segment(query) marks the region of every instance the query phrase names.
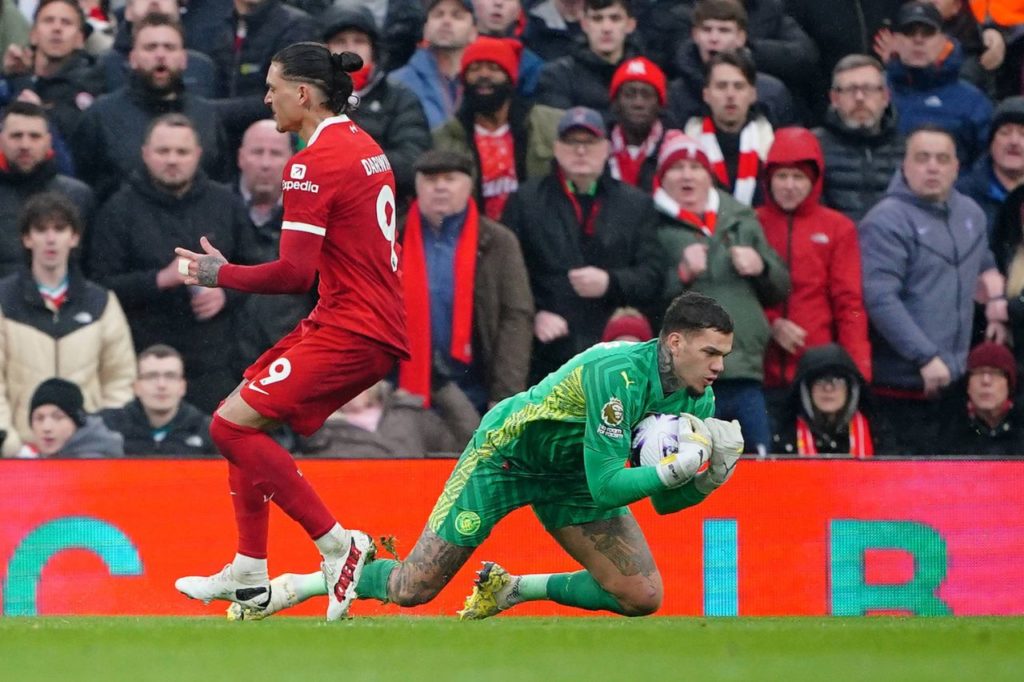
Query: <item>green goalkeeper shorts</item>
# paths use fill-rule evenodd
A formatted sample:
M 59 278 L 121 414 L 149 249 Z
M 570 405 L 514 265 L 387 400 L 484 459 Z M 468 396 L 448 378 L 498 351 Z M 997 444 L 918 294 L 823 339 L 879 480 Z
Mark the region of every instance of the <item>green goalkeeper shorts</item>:
M 583 475 L 517 473 L 507 468 L 502 458 L 483 458 L 471 443 L 460 457 L 429 518 L 428 527 L 446 542 L 461 546 L 476 547 L 486 539 L 495 525 L 508 514 L 524 505 L 532 505 L 535 514 L 549 532 L 559 528 L 613 518 L 631 513 L 625 506 L 608 509 L 596 507 Z

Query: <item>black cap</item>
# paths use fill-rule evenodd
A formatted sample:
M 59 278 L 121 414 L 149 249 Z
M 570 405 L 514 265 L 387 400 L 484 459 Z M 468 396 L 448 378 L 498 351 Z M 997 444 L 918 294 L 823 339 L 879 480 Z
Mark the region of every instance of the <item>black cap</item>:
M 438 4 L 443 0 L 425 0 L 425 9 L 428 14 L 437 4 Z M 474 8 L 471 0 L 454 0 L 457 2 L 461 2 L 467 10 L 472 14 L 474 14 Z
M 1002 100 L 996 107 L 994 111 L 990 127 L 989 143 L 1003 124 L 1024 124 L 1024 97 L 1020 96 L 1014 96 Z
M 424 152 L 416 161 L 414 165 L 415 172 L 427 175 L 451 172 L 461 172 L 473 178 L 475 174 L 474 160 L 466 153 L 451 150 L 435 149 Z
M 369 36 L 371 43 L 376 44 L 379 36 L 379 30 L 375 19 L 371 11 L 365 6 L 348 2 L 341 2 L 332 5 L 321 14 L 317 23 L 320 27 L 320 35 L 325 42 L 341 31 L 347 29 L 354 29 L 362 32 Z
M 937 8 L 929 2 L 915 1 L 904 4 L 898 11 L 895 25 L 898 32 L 904 33 L 913 25 L 917 24 L 929 26 L 937 31 L 941 31 L 943 27 L 942 17 Z
M 29 415 L 30 419 L 32 414 L 38 407 L 46 405 L 54 405 L 62 410 L 66 414 L 80 427 L 85 424 L 84 399 L 80 388 L 75 384 L 64 379 L 54 377 L 43 381 L 35 390 L 31 398 Z

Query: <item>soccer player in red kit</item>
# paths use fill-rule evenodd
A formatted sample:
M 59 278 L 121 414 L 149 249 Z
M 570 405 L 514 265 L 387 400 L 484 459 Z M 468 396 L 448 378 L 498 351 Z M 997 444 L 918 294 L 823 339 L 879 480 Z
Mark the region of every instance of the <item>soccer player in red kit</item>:
M 252 293 L 293 293 L 308 290 L 319 270 L 319 302 L 311 314 L 245 371 L 243 383 L 218 407 L 211 424 L 211 437 L 229 463 L 229 483 L 239 536 L 236 558 L 219 573 L 208 577 L 191 576 L 179 579 L 175 587 L 189 597 L 204 600 L 223 599 L 259 609 L 271 601 L 267 568 L 268 504 L 271 500 L 306 530 L 324 557 L 321 566 L 330 595 L 326 619 L 336 620 L 347 614 L 362 567 L 372 552 L 373 542 L 364 532 L 343 529 L 299 471 L 293 458 L 266 433 L 284 421 L 303 436 L 315 432 L 332 412 L 386 375 L 398 359 L 408 358 L 396 243 L 394 178 L 388 160 L 376 142 L 345 115 L 353 87 L 349 74 L 362 66 L 361 58 L 351 53 L 331 54 L 323 44 L 306 42 L 291 45 L 274 56 L 267 77 L 267 102 L 280 132 L 296 132 L 307 144 L 286 166 L 282 179 L 284 212 L 278 260 L 257 266 L 230 265 L 205 237 L 200 241 L 204 254 L 177 248 L 185 284 L 229 288 Z

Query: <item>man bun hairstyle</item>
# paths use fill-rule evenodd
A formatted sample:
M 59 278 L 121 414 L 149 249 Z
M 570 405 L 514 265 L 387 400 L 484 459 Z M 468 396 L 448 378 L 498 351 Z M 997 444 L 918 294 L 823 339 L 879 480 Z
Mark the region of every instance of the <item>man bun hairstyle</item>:
M 308 83 L 317 87 L 322 91 L 326 98 L 325 105 L 335 114 L 345 114 L 355 103 L 350 100 L 353 93 L 353 82 L 350 73 L 357 71 L 363 67 L 363 59 L 352 52 L 331 53 L 324 44 L 315 42 L 301 42 L 290 45 L 278 52 L 271 60 L 279 65 L 282 77 L 288 80 Z

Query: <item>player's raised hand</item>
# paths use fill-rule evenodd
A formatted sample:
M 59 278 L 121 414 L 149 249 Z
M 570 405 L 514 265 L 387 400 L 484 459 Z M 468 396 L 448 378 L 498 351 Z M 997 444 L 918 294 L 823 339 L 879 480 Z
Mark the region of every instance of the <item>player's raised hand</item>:
M 200 237 L 200 245 L 205 253 L 197 253 L 181 247 L 176 247 L 175 252 L 180 258 L 178 265 L 179 271 L 185 278 L 184 283 L 188 285 L 196 285 L 208 287 L 217 287 L 217 274 L 219 270 L 227 261 L 219 250 L 214 247 L 207 237 Z

